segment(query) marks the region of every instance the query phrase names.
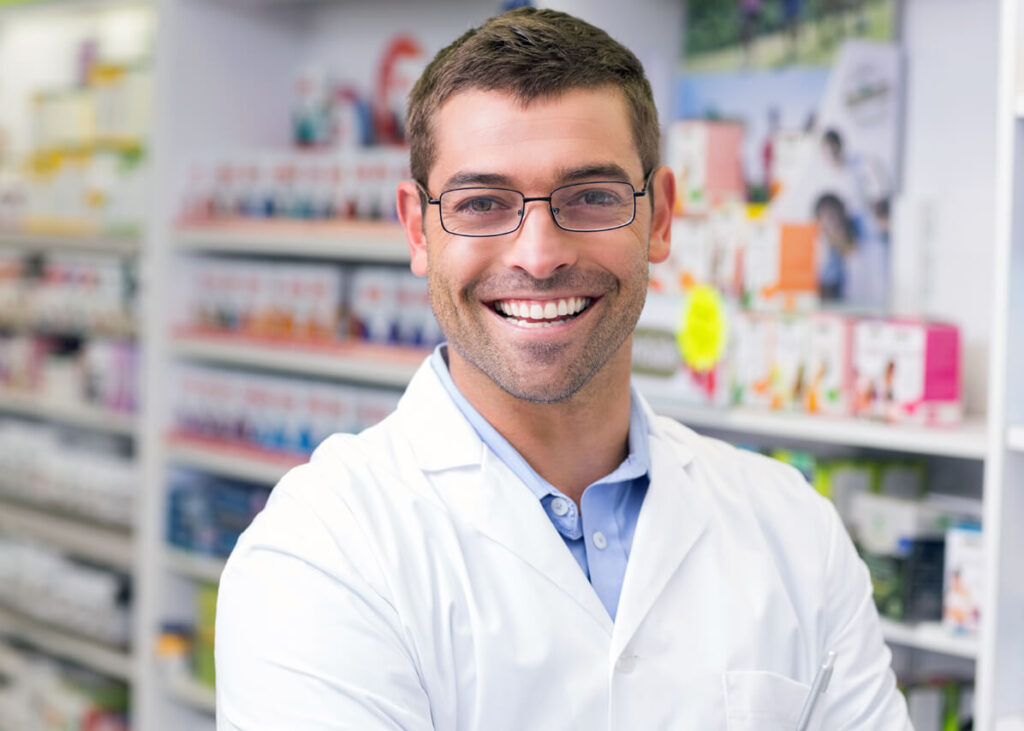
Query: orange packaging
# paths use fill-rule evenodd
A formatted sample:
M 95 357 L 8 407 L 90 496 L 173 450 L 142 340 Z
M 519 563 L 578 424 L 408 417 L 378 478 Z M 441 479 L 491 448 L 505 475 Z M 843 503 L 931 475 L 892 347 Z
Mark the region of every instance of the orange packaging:
M 746 242 L 743 259 L 744 303 L 753 310 L 776 312 L 808 312 L 817 309 L 819 304 L 816 257 L 816 243 L 817 225 L 812 223 L 781 223 L 768 220 L 753 220 L 748 222 Z

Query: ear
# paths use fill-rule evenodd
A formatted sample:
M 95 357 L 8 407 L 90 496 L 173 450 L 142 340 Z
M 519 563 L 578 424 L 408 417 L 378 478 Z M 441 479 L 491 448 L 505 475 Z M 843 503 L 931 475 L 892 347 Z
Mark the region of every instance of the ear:
M 427 276 L 427 247 L 423 224 L 423 212 L 419 188 L 414 182 L 406 180 L 399 183 L 397 191 L 397 210 L 400 221 L 405 231 L 410 254 L 410 267 L 413 273 L 419 276 Z
M 650 185 L 654 198 L 649 249 L 649 262 L 654 263 L 662 263 L 668 258 L 670 252 L 672 220 L 676 193 L 675 177 L 670 168 L 663 166 L 656 170 L 651 179 Z

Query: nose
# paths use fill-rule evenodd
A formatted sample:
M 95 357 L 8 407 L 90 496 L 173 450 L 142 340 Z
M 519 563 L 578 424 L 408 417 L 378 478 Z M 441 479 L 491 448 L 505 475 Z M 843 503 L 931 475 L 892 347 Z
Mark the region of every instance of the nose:
M 572 266 L 579 256 L 573 234 L 558 227 L 554 222 L 548 203 L 541 201 L 525 202 L 524 218 L 519 229 L 511 235 L 512 239 L 510 246 L 506 249 L 505 260 L 508 267 L 521 269 L 536 279 L 546 279 L 553 275 L 559 268 Z

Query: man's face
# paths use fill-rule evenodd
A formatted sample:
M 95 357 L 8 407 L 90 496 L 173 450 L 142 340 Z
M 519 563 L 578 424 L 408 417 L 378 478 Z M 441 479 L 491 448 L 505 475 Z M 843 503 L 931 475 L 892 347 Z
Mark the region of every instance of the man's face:
M 437 206 L 427 206 L 424 228 L 427 250 L 413 253 L 413 270 L 428 277 L 433 308 L 449 343 L 453 368 L 477 369 L 507 393 L 535 403 L 563 401 L 578 391 L 612 359 L 625 360 L 628 374 L 629 337 L 643 306 L 648 280 L 648 245 L 652 216 L 649 198 L 638 198 L 634 223 L 606 232 L 569 232 L 556 227 L 546 201 L 528 202 L 520 230 L 496 237 L 472 238 L 447 234 L 441 227 Z M 546 196 L 559 185 L 590 180 L 623 180 L 640 190 L 644 184 L 640 157 L 634 145 L 626 104 L 619 91 L 610 89 L 572 90 L 556 98 L 536 100 L 525 108 L 504 92 L 471 90 L 457 94 L 442 105 L 434 121 L 437 157 L 426 186 L 434 198 L 454 186 L 487 185 L 517 189 L 527 196 Z M 654 256 L 661 260 L 668 255 L 668 243 L 659 239 Z

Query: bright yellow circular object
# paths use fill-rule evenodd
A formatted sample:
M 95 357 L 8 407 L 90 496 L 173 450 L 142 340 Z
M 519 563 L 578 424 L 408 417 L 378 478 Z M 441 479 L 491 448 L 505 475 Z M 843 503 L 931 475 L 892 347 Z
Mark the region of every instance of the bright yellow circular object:
M 728 323 L 724 305 L 721 297 L 715 289 L 706 285 L 699 285 L 691 290 L 683 308 L 682 317 L 676 339 L 684 363 L 696 372 L 707 372 L 712 370 L 719 362 L 724 352 L 728 335 Z

